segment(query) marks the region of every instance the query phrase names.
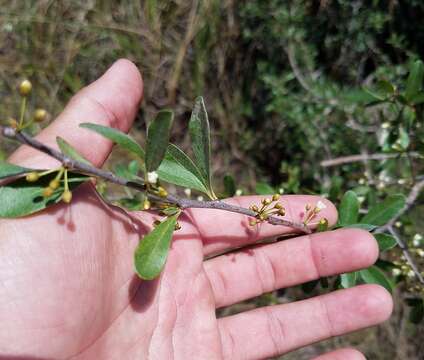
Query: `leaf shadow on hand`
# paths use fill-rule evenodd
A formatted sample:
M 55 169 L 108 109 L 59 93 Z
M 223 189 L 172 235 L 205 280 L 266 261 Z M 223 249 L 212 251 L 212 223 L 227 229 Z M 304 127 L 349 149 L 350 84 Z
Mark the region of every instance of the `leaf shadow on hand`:
M 130 305 L 134 311 L 141 313 L 145 312 L 150 306 L 153 302 L 155 297 L 156 292 L 159 286 L 160 278 L 153 280 L 143 280 L 139 278 L 135 273 L 129 286 L 128 294 L 130 301 Z

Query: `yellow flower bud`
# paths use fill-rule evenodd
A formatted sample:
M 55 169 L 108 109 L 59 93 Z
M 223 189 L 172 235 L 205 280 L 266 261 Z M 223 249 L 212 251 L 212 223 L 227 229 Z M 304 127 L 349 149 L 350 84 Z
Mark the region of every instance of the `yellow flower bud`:
M 280 199 L 280 195 L 278 194 L 274 194 L 272 197 L 272 201 L 278 201 Z
M 283 216 L 285 215 L 285 210 L 286 209 L 282 208 L 280 210 L 279 208 L 278 215 Z
M 36 172 L 31 172 L 26 175 L 26 180 L 29 182 L 36 182 L 39 178 L 40 177 L 38 173 Z
M 32 89 L 32 85 L 30 81 L 28 80 L 24 80 L 20 83 L 19 88 L 19 93 L 23 96 L 28 96 L 30 93 Z
M 257 205 L 254 205 L 250 206 L 250 209 L 255 212 L 258 212 L 259 210 L 258 206 Z
M 59 180 L 55 179 L 53 180 L 49 183 L 49 187 L 53 190 L 55 190 L 59 188 L 60 184 Z
M 145 201 L 144 199 L 143 205 L 143 209 L 145 210 L 149 210 L 151 206 L 151 205 L 150 201 L 146 199 Z
M 15 129 L 17 129 L 18 125 L 18 124 L 17 120 L 13 118 L 9 118 L 7 122 L 9 126 Z
M 47 198 L 51 196 L 53 194 L 54 190 L 52 188 L 48 187 L 46 187 L 45 189 L 44 187 L 43 194 L 42 192 L 43 197 Z
M 65 203 L 69 204 L 72 200 L 72 192 L 68 190 L 67 190 L 63 192 L 62 199 Z
M 44 109 L 36 109 L 35 113 L 34 114 L 34 121 L 37 122 L 42 122 L 46 119 L 47 115 L 47 111 Z
M 269 205 L 271 203 L 271 199 L 267 198 L 265 199 L 263 199 L 262 202 L 263 205 Z
M 274 206 L 274 208 L 278 209 L 282 209 L 283 207 L 281 203 L 276 203 Z
M 169 194 L 168 193 L 163 187 L 159 187 L 158 190 L 158 195 L 161 197 L 165 197 Z

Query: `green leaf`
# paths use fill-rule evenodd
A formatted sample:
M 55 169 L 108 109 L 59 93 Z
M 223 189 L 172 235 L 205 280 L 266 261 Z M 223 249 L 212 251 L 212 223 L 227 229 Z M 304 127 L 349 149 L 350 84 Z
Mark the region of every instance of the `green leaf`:
M 357 280 L 358 276 L 358 272 L 353 272 L 349 273 L 345 273 L 340 275 L 340 283 L 343 288 L 350 288 L 356 285 Z
M 384 287 L 390 292 L 392 292 L 394 287 L 393 283 L 386 277 L 384 273 L 375 266 L 372 266 L 368 268 L 363 270 L 360 270 L 359 273 L 364 282 L 370 284 L 378 284 Z
M 34 171 L 33 169 L 26 168 L 15 165 L 4 161 L 0 161 L 0 179 L 4 179 L 10 177 L 21 175 Z
M 151 280 L 157 277 L 162 270 L 166 262 L 171 242 L 172 237 L 179 213 L 168 218 L 153 229 L 151 232 L 144 236 L 137 248 L 134 255 L 135 267 L 136 272 L 140 278 L 147 280 Z
M 144 160 L 145 155 L 144 151 L 141 147 L 133 138 L 126 134 L 118 130 L 108 127 L 100 125 L 89 123 L 83 123 L 79 126 L 93 131 L 112 141 L 120 146 L 125 149 L 135 154 L 140 158 Z
M 155 171 L 159 166 L 164 158 L 168 147 L 171 127 L 173 122 L 174 115 L 172 111 L 167 110 L 163 110 L 158 113 L 156 117 L 148 127 L 146 147 L 146 157 L 145 161 L 146 167 L 146 171 L 149 172 Z
M 359 211 L 359 202 L 355 192 L 351 191 L 347 191 L 344 195 L 341 202 L 339 209 L 339 224 L 344 225 L 348 225 L 357 223 Z
M 224 184 L 225 194 L 226 197 L 230 197 L 234 196 L 237 190 L 236 187 L 235 181 L 233 177 L 231 175 L 227 174 L 228 175 L 225 175 L 223 180 Z
M 208 117 L 203 98 L 202 97 L 198 97 L 195 102 L 194 109 L 193 109 L 189 123 L 189 130 L 192 142 L 192 148 L 194 153 L 196 165 L 197 165 L 207 186 L 208 190 L 212 193 L 210 165 L 211 150 L 210 145 L 210 129 Z
M 206 194 L 208 194 L 208 190 L 205 185 L 199 177 L 194 173 L 189 170 L 190 166 L 186 167 L 188 164 L 180 157 L 175 157 L 177 153 L 174 147 L 171 144 L 166 154 L 157 171 L 159 178 L 163 181 L 184 187 L 197 190 Z M 172 146 L 173 150 L 169 151 Z M 187 156 L 187 159 L 191 161 Z M 185 164 L 186 166 L 182 165 Z
M 34 183 L 27 182 L 25 179 L 21 179 L 0 187 L 0 218 L 13 218 L 20 217 L 32 214 L 44 209 L 50 205 L 57 203 L 61 200 L 61 196 L 64 190 L 64 185 L 61 181 L 61 186 L 48 198 L 44 198 L 42 195 L 44 189 L 55 176 L 55 174 L 51 174 L 48 176 L 44 176 L 36 182 Z M 82 174 L 69 173 L 69 188 L 72 190 L 90 178 L 80 175 Z
M 61 137 L 56 137 L 56 141 L 62 153 L 66 156 L 72 159 L 88 165 L 92 164 L 85 158 L 73 147 Z
M 365 216 L 361 219 L 361 223 L 370 224 L 378 226 L 384 225 L 400 211 L 405 205 L 406 200 L 405 196 L 401 194 L 393 195 L 388 197 L 382 202 L 377 204 L 371 208 Z
M 365 230 L 369 231 L 373 231 L 377 226 L 369 224 L 361 223 L 358 223 L 354 224 L 350 224 L 342 227 L 349 228 L 356 228 Z
M 381 252 L 388 250 L 396 246 L 397 245 L 397 241 L 396 240 L 393 236 L 387 234 L 381 233 L 377 233 L 379 234 L 374 234 L 374 236 L 378 243 L 380 253 Z
M 266 183 L 262 182 L 257 182 L 255 188 L 255 190 L 256 194 L 261 195 L 271 195 L 276 193 L 275 189 Z
M 421 60 L 417 60 L 412 64 L 408 78 L 406 83 L 405 96 L 408 101 L 412 100 L 415 95 L 418 94 L 421 89 L 423 81 L 424 71 L 424 66 Z
M 365 91 L 372 96 L 375 100 L 379 101 L 383 101 L 387 99 L 390 96 L 394 94 L 395 90 L 394 86 L 389 82 L 385 80 L 381 80 L 377 82 L 373 88 L 364 88 Z

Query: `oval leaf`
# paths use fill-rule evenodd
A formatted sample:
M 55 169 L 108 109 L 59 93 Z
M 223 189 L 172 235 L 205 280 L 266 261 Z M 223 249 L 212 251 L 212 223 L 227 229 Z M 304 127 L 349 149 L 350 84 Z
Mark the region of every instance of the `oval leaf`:
M 372 207 L 365 216 L 361 219 L 361 223 L 370 224 L 378 226 L 383 226 L 401 210 L 405 205 L 406 200 L 404 195 L 400 194 L 392 195 L 388 197 L 382 202 Z
M 359 272 L 359 273 L 364 282 L 370 284 L 378 284 L 386 288 L 389 292 L 393 291 L 394 286 L 390 280 L 386 277 L 384 273 L 375 266 L 372 266 L 368 268 L 360 271 Z
M 424 71 L 424 66 L 421 60 L 417 60 L 411 66 L 409 75 L 407 80 L 405 92 L 405 97 L 408 101 L 412 100 L 414 96 L 418 94 L 421 89 L 423 81 Z
M 116 129 L 96 124 L 88 123 L 83 123 L 79 126 L 93 131 L 112 141 L 120 146 L 125 149 L 135 154 L 140 158 L 144 160 L 145 155 L 144 151 L 138 143 L 130 136 Z
M 25 216 L 35 213 L 42 210 L 50 205 L 60 202 L 63 191 L 64 191 L 63 182 L 61 182 L 61 186 L 55 191 L 51 197 L 45 199 L 42 195 L 44 189 L 56 174 L 52 174 L 49 176 L 44 176 L 38 181 L 34 183 L 27 182 L 26 179 L 20 179 L 16 181 L 0 187 L 0 218 L 13 218 Z M 89 179 L 89 178 L 79 174 L 69 173 L 69 185 L 70 191 Z
M 88 165 L 92 164 L 85 158 L 73 147 L 61 137 L 56 137 L 56 141 L 62 153 L 68 157 L 72 159 Z
M 210 146 L 210 129 L 207 111 L 202 97 L 198 97 L 195 102 L 194 109 L 193 109 L 189 123 L 189 130 L 192 143 L 192 147 L 196 162 L 196 164 L 200 170 L 204 180 L 207 185 L 208 189 L 212 191 L 211 181 L 210 164 L 211 151 Z
M 352 273 L 348 273 L 342 274 L 340 276 L 340 283 L 343 288 L 350 288 L 356 285 L 357 280 L 358 276 L 358 272 L 350 272 Z
M 15 176 L 26 174 L 26 173 L 34 171 L 33 169 L 26 168 L 15 165 L 4 161 L 0 161 L 0 179 L 3 179 Z
M 388 250 L 396 246 L 397 245 L 397 241 L 396 240 L 393 236 L 387 234 L 381 233 L 377 233 L 379 234 L 374 234 L 374 236 L 378 243 L 380 253 L 381 252 Z
M 339 209 L 339 224 L 343 226 L 344 225 L 348 225 L 357 223 L 358 219 L 359 209 L 359 202 L 355 192 L 351 191 L 347 191 L 344 195 L 341 202 Z
M 166 154 L 165 159 L 161 163 L 157 171 L 159 178 L 163 181 L 184 187 L 197 190 L 206 194 L 208 194 L 208 191 L 205 186 L 198 177 L 189 171 L 187 169 L 177 162 L 174 159 L 170 154 Z
M 169 250 L 172 237 L 179 213 L 168 218 L 157 226 L 149 233 L 143 237 L 135 252 L 134 257 L 135 271 L 139 277 L 145 280 L 151 280 L 157 277 L 160 273 L 165 265 Z
M 257 182 L 255 188 L 255 190 L 256 194 L 261 195 L 271 195 L 276 193 L 275 189 L 273 187 L 266 183 L 262 182 Z
M 167 110 L 163 110 L 158 113 L 156 117 L 149 126 L 147 134 L 146 151 L 146 157 L 145 161 L 146 167 L 146 171 L 149 172 L 155 171 L 161 163 L 165 155 L 166 151 L 168 147 L 170 132 L 173 121 L 174 115 L 172 111 Z

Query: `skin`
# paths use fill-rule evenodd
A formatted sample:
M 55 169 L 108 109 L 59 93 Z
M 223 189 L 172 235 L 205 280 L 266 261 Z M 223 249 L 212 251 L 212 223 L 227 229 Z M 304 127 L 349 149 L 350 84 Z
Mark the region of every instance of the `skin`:
M 133 252 L 141 236 L 151 227 L 154 216 L 148 213 L 133 213 L 131 219 L 122 211 L 105 205 L 97 196 L 91 184 L 78 188 L 70 207 L 60 204 L 34 216 L 22 219 L 0 220 L 0 359 L 260 359 L 282 354 L 315 342 L 377 324 L 387 319 L 392 312 L 392 299 L 384 289 L 375 285 L 364 285 L 293 303 L 265 307 L 218 319 L 214 316 L 216 309 L 280 288 L 291 286 L 325 276 L 356 270 L 371 265 L 377 258 L 378 250 L 375 240 L 368 232 L 355 229 L 331 231 L 237 251 L 205 261 L 205 256 L 238 246 L 252 244 L 261 239 L 288 233 L 291 229 L 265 224 L 252 229 L 246 216 L 208 209 L 188 210 L 180 220 L 182 229 L 176 233 L 165 269 L 159 280 L 142 282 L 133 275 Z M 97 166 L 101 166 L 111 151 L 111 143 L 98 135 L 78 127 L 78 123 L 88 121 L 128 131 L 139 107 L 143 92 L 142 79 L 136 67 L 128 60 L 119 60 L 101 78 L 77 94 L 58 118 L 37 137 L 46 143 L 55 146 L 55 137 L 59 135 L 68 141 Z M 53 167 L 58 165 L 53 159 L 22 146 L 10 158 L 11 162 L 35 168 Z M 289 218 L 297 221 L 306 203 L 316 204 L 320 197 L 295 195 L 281 197 Z M 341 349 L 316 358 L 321 360 L 364 359 L 362 354 L 352 349 Z M 327 206 L 320 214 L 334 224 L 338 213 L 330 202 L 323 200 Z M 246 207 L 261 200 L 257 197 L 240 197 L 226 200 Z

